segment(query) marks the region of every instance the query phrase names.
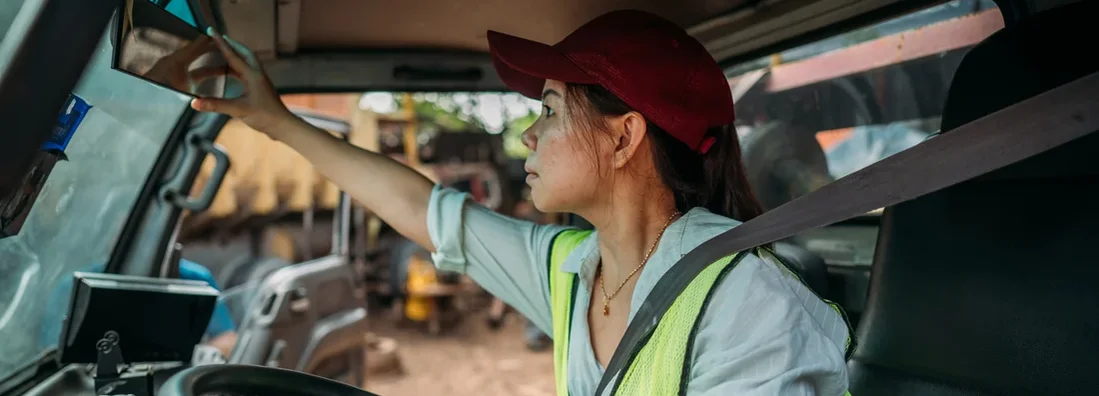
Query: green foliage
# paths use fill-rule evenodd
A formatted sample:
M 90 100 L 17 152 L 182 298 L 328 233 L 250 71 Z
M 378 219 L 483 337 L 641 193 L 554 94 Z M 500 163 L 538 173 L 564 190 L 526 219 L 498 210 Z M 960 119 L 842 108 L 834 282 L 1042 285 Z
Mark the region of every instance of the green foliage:
M 445 131 L 487 130 L 485 121 L 480 118 L 477 112 L 479 95 L 464 93 L 417 93 L 412 95 L 412 100 L 415 111 L 419 119 L 436 124 Z M 512 114 L 515 112 L 501 109 L 505 118 L 502 134 L 502 138 L 505 152 L 509 157 L 518 158 L 525 158 L 529 151 L 522 143 L 521 134 L 537 120 L 539 114 L 533 111 L 525 110 L 523 114 Z M 398 107 L 402 107 L 400 94 L 396 94 L 393 98 L 397 101 Z
M 422 120 L 427 120 L 440 126 L 444 130 L 460 131 L 464 130 L 477 129 L 484 130 L 483 122 L 470 114 L 464 112 L 462 108 L 454 105 L 453 99 L 447 94 L 414 94 L 413 99 L 413 106 L 418 117 Z
M 529 153 L 529 149 L 523 145 L 521 138 L 521 134 L 533 124 L 538 118 L 540 114 L 533 112 L 528 112 L 526 115 L 512 119 L 508 122 L 507 127 L 504 132 L 503 141 L 504 149 L 507 156 L 514 158 L 526 158 Z

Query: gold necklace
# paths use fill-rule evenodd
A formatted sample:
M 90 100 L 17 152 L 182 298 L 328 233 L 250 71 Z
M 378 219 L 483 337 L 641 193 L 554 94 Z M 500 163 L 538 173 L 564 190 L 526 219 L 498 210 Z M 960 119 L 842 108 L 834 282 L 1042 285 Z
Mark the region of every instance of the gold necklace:
M 641 262 L 619 285 L 613 293 L 608 296 L 605 288 L 604 281 L 604 277 L 601 273 L 599 278 L 600 282 L 600 286 L 604 299 L 604 303 L 603 316 L 609 316 L 609 302 L 621 291 L 624 286 L 647 262 L 656 248 L 663 234 L 674 218 L 680 214 L 676 210 L 668 219 L 650 248 Z

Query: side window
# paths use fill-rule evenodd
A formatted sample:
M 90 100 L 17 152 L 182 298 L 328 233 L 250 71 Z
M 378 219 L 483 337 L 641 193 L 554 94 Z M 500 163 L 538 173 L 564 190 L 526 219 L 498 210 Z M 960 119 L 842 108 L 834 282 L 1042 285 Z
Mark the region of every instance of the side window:
M 56 347 L 74 271 L 96 272 L 103 271 L 111 250 L 156 160 L 188 102 L 188 97 L 153 85 L 111 68 L 112 47 L 105 36 L 74 93 L 92 106 L 64 148 L 63 160 L 57 161 L 48 175 L 21 228 L 15 235 L 0 239 L 0 340 L 0 381 L 37 362 L 43 353 Z
M 938 130 L 941 111 L 953 74 L 965 53 L 976 44 L 1003 26 L 1002 17 L 992 0 L 955 0 L 934 7 L 732 67 L 728 71 L 736 99 L 738 127 L 749 177 L 758 196 L 767 208 L 773 208 L 882 159 L 919 143 Z
M 0 0 L 0 37 L 4 37 L 11 26 L 22 6 L 25 0 Z

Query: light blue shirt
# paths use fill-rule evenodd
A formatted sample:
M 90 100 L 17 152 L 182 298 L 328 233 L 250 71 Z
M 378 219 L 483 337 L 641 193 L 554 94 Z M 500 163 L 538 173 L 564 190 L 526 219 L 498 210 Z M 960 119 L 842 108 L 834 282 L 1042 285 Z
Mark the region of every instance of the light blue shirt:
M 845 352 L 848 330 L 840 315 L 776 262 L 749 254 L 719 283 L 702 317 L 691 354 L 691 368 L 687 388 L 689 395 L 729 395 L 843 395 L 848 385 Z M 484 288 L 524 314 L 549 335 L 552 325 L 547 263 L 554 236 L 568 227 L 556 225 L 541 225 L 500 215 L 467 199 L 469 195 L 437 186 L 433 191 L 428 208 L 428 231 L 437 252 L 432 256 L 440 269 L 466 273 Z M 590 340 L 587 316 L 595 271 L 599 261 L 597 234 L 593 234 L 567 258 L 562 269 L 580 274 L 572 323 L 568 373 L 570 395 L 593 395 L 605 368 L 596 359 Z M 630 319 L 664 273 L 691 249 L 741 223 L 697 207 L 669 225 L 652 256 L 641 272 L 631 298 Z

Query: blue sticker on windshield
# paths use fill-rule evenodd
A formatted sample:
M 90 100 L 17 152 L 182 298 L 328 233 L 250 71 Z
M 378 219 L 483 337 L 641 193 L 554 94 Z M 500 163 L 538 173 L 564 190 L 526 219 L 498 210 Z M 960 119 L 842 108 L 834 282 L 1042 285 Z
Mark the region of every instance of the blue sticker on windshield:
M 92 106 L 75 94 L 70 94 L 69 98 L 59 116 L 57 124 L 55 125 L 49 138 L 42 147 L 43 150 L 61 152 L 63 153 L 76 130 Z

